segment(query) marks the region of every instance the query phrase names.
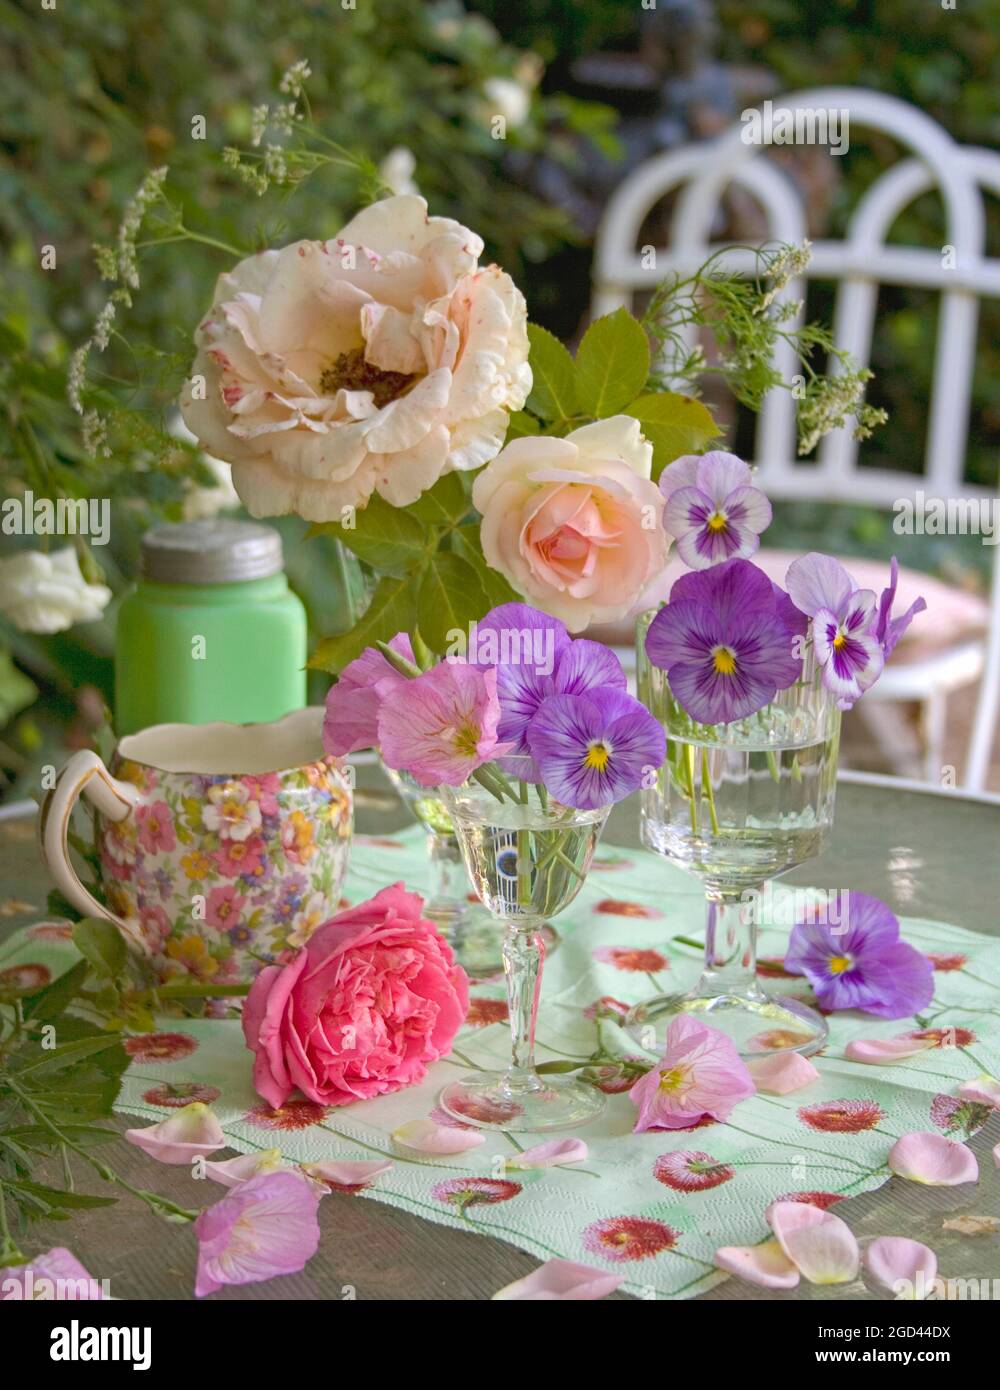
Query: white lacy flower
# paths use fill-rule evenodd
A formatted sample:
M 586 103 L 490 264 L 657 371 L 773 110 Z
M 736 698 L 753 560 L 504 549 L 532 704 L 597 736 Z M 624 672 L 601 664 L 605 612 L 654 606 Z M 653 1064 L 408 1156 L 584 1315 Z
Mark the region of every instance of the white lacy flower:
M 187 424 L 209 453 L 233 463 L 233 484 L 253 516 L 294 513 L 313 521 L 342 520 L 345 507 L 363 507 L 375 489 L 394 506 L 410 505 L 446 471 L 475 469 L 495 456 L 502 446 L 509 412 L 521 408 L 531 387 L 524 298 L 509 277 L 496 266 L 478 268 L 481 238 L 450 219 L 428 217 L 423 198 L 399 195 L 368 206 L 331 242 L 303 241 L 247 259 L 218 280 L 214 304 L 195 334 L 199 352 L 180 404 Z M 203 400 L 191 385 L 200 377 L 208 384 Z
M 23 632 L 50 634 L 66 630 L 75 623 L 93 621 L 99 618 L 112 596 L 111 590 L 103 584 L 88 583 L 81 572 L 77 552 L 72 546 L 48 554 L 36 551 L 22 551 L 0 562 L 0 613 Z

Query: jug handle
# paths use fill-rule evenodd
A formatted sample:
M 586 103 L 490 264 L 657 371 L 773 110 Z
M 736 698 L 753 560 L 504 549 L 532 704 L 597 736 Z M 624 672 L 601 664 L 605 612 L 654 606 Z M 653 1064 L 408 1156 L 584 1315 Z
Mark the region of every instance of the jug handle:
M 136 945 L 142 944 L 136 927 L 113 913 L 90 893 L 77 875 L 69 854 L 68 833 L 71 813 L 81 794 L 104 816 L 111 821 L 121 821 L 132 811 L 141 795 L 133 784 L 113 778 L 98 755 L 87 749 L 75 753 L 59 773 L 55 786 L 45 794 L 41 807 L 39 824 L 42 853 L 47 867 L 60 891 L 69 902 L 83 914 L 107 920 L 119 928 L 129 941 Z

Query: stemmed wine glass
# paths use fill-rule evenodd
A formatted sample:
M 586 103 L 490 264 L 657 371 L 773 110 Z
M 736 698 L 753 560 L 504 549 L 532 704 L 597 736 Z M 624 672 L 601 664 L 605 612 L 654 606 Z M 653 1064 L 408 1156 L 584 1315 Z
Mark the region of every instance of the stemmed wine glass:
M 834 697 L 821 681 L 810 649 L 800 679 L 758 712 L 728 724 L 698 725 L 671 694 L 666 674 L 648 661 L 644 641 L 654 613 L 639 620 L 637 647 L 638 695 L 662 725 L 667 736 L 667 757 L 656 778 L 642 793 L 641 821 L 643 843 L 697 875 L 704 884 L 707 908 L 704 972 L 691 993 L 655 996 L 632 1009 L 625 1023 L 629 1031 L 648 1050 L 661 1050 L 671 1018 L 681 1013 L 696 1013 L 731 1037 L 744 1057 L 771 1055 L 776 1051 L 816 1052 L 824 1043 L 829 1029 L 820 1013 L 795 999 L 769 997 L 757 985 L 756 939 L 762 890 L 766 882 L 823 851 L 833 824 L 840 716 Z
M 482 903 L 504 927 L 503 950 L 512 1042 L 512 1060 L 505 1072 L 477 1072 L 445 1087 L 439 1102 L 450 1115 L 476 1127 L 521 1132 L 533 1132 L 579 1126 L 598 1116 L 605 1105 L 601 1093 L 585 1083 L 566 1077 L 540 1077 L 534 1066 L 534 1036 L 545 950 L 540 930 L 546 919 L 560 912 L 575 898 L 585 878 L 610 807 L 577 811 L 546 796 L 543 787 L 520 782 L 520 800 L 501 799 L 474 779 L 460 787 L 440 789 L 452 817 L 466 868 Z M 512 764 L 522 761 L 530 768 L 531 759 L 506 758 L 503 767 L 509 775 Z
M 473 979 L 497 975 L 503 967 L 501 951 L 501 932 L 496 923 L 480 905 L 467 901 L 470 885 L 452 818 L 439 789 L 424 787 L 409 773 L 391 768 L 383 762 L 385 771 L 405 804 L 426 832 L 428 856 L 433 878 L 424 911 L 453 950 L 457 962 Z

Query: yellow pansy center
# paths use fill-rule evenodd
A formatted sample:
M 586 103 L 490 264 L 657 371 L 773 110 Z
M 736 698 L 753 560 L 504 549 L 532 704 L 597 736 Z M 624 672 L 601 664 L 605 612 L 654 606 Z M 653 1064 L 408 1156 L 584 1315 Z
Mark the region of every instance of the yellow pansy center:
M 845 634 L 839 631 L 833 640 L 832 645 L 835 650 L 840 650 L 845 645 L 847 638 Z
M 840 975 L 849 969 L 853 963 L 850 957 L 845 955 L 830 957 L 828 962 L 831 973 L 835 975 Z
M 589 745 L 583 761 L 585 768 L 602 772 L 607 768 L 611 753 L 610 747 L 602 741 L 597 740 Z
M 728 519 L 725 513 L 720 510 L 716 510 L 707 520 L 707 526 L 709 531 L 717 533 L 725 529 L 727 525 Z
M 729 648 L 721 645 L 714 648 L 712 652 L 713 667 L 716 673 L 722 675 L 732 675 L 736 668 L 736 660 L 735 653 Z

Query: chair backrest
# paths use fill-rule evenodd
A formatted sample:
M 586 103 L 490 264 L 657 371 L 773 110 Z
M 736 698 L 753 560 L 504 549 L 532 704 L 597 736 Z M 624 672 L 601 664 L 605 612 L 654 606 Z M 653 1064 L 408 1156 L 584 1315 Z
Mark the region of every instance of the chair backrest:
M 974 498 L 995 495 L 995 489 L 974 488 L 963 480 L 980 297 L 1000 297 L 1000 259 L 987 256 L 983 191 L 1000 197 L 1000 155 L 990 150 L 960 146 L 928 115 L 895 98 L 867 90 L 832 87 L 802 91 L 773 101 L 771 113 L 847 112 L 851 125 L 886 133 L 910 153 L 876 178 L 855 207 L 843 240 L 816 240 L 805 277 L 837 282 L 834 340 L 864 366 L 869 360 L 880 284 L 915 286 L 940 292 L 932 387 L 922 465 L 909 473 L 859 467 L 858 445 L 849 426 L 831 433 L 820 443 L 817 460 L 806 464 L 796 459 L 795 401 L 787 390 L 770 392 L 756 422 L 755 459 L 762 484 L 775 496 L 862 502 L 888 507 L 907 497 Z M 741 123 L 714 140 L 670 151 L 651 159 L 626 178 L 609 200 L 595 242 L 593 316 L 630 304 L 636 291 L 651 290 L 670 272 L 691 273 L 715 252 L 723 251 L 726 269 L 751 273 L 756 265 L 753 251 L 712 243 L 712 227 L 727 187 L 735 184 L 763 209 L 768 241 L 801 242 L 807 234 L 803 197 L 783 169 L 768 157 L 768 144 L 747 144 Z M 997 717 L 1000 682 L 1000 564 L 993 564 L 992 621 L 982 695 L 972 739 L 968 782 L 982 785 Z M 933 189 L 942 199 L 947 240 L 945 247 L 915 247 L 886 242 L 895 220 L 916 198 Z M 642 223 L 661 200 L 676 192 L 666 248 L 638 246 Z M 791 348 L 781 344 L 774 363 L 788 382 L 798 369 Z M 803 299 L 802 282 L 791 282 L 782 297 Z

